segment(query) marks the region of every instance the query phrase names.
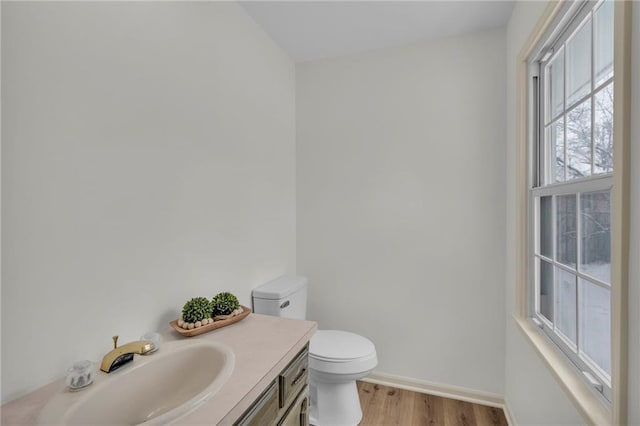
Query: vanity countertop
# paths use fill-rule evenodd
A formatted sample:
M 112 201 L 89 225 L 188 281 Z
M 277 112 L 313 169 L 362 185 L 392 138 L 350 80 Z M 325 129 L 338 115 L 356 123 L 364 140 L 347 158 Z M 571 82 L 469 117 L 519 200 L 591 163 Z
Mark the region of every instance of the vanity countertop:
M 315 332 L 316 322 L 296 320 L 256 314 L 252 314 L 242 321 L 200 336 L 189 338 L 215 341 L 227 345 L 235 353 L 235 366 L 231 376 L 220 391 L 194 411 L 176 420 L 172 424 L 199 425 L 231 425 L 247 409 L 266 387 L 305 345 Z M 9 402 L 2 406 L 1 419 L 2 425 L 34 425 L 41 409 L 54 394 L 65 387 L 64 379 L 60 379 L 18 399 Z M 187 339 L 168 327 L 163 332 L 164 342 Z

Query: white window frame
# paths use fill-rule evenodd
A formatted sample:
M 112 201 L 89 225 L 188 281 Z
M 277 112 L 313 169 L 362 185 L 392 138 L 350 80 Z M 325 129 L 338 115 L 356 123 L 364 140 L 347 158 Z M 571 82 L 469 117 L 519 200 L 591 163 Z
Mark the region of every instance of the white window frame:
M 627 336 L 628 318 L 627 295 L 628 291 L 629 211 L 630 105 L 630 58 L 631 2 L 615 1 L 614 12 L 614 79 L 614 173 L 600 179 L 599 184 L 612 186 L 611 205 L 611 360 L 612 364 L 610 397 L 611 403 L 607 403 L 584 377 L 580 370 L 566 357 L 531 318 L 532 290 L 530 286 L 533 233 L 529 225 L 530 220 L 532 196 L 529 190 L 532 186 L 533 169 L 536 164 L 532 141 L 538 131 L 533 125 L 535 116 L 533 85 L 530 80 L 530 64 L 532 59 L 540 56 L 545 41 L 560 37 L 560 29 L 571 25 L 567 17 L 576 15 L 576 7 L 582 6 L 584 2 L 561 1 L 557 3 L 550 3 L 519 54 L 516 72 L 517 79 L 516 144 L 517 159 L 516 170 L 516 311 L 513 316 L 520 328 L 549 368 L 587 422 L 591 424 L 627 424 Z M 577 179 L 574 184 L 586 193 L 592 187 L 588 180 Z
M 589 176 L 569 179 L 567 171 L 567 150 L 566 129 L 563 142 L 565 159 L 564 169 L 565 181 L 554 182 L 549 164 L 555 162 L 555 152 L 549 152 L 546 136 L 545 127 L 561 119 L 566 125 L 567 114 L 586 100 L 590 100 L 592 135 L 594 131 L 594 99 L 596 95 L 614 81 L 615 75 L 597 85 L 592 57 L 590 75 L 590 86 L 587 94 L 569 105 L 564 104 L 560 114 L 547 120 L 547 101 L 548 75 L 545 67 L 553 61 L 560 52 L 564 52 L 563 78 L 564 98 L 566 98 L 567 84 L 566 44 L 576 33 L 587 25 L 591 26 L 591 51 L 593 57 L 595 38 L 594 18 L 593 13 L 601 5 L 602 1 L 575 3 L 576 11 L 569 9 L 566 14 L 570 16 L 570 22 L 562 29 L 560 34 L 545 42 L 539 55 L 529 60 L 530 78 L 535 78 L 534 88 L 536 92 L 534 105 L 536 109 L 533 121 L 535 128 L 532 150 L 536 152 L 536 156 L 531 160 L 535 163 L 530 172 L 529 209 L 529 289 L 530 293 L 528 315 L 534 322 L 558 347 L 601 395 L 605 404 L 609 404 L 611 400 L 611 380 L 609 374 L 583 353 L 580 347 L 580 322 L 577 315 L 575 319 L 577 331 L 576 342 L 572 342 L 559 328 L 555 300 L 552 300 L 553 321 L 548 320 L 540 311 L 538 294 L 540 294 L 538 262 L 544 261 L 552 265 L 552 274 L 554 282 L 553 294 L 555 299 L 559 292 L 557 284 L 556 271 L 562 269 L 576 276 L 576 295 L 581 291 L 580 278 L 593 284 L 605 288 L 610 292 L 610 285 L 580 271 L 581 241 L 581 194 L 599 191 L 611 191 L 613 184 L 613 173 L 593 174 L 595 157 L 593 137 L 591 143 L 591 172 Z M 576 197 L 576 213 L 578 220 L 576 224 L 576 267 L 572 268 L 555 259 L 557 254 L 556 215 L 556 198 L 562 195 L 572 195 Z M 550 259 L 537 253 L 538 240 L 540 235 L 537 199 L 544 196 L 552 196 L 552 223 L 553 253 Z M 580 311 L 580 302 L 575 300 L 576 316 Z

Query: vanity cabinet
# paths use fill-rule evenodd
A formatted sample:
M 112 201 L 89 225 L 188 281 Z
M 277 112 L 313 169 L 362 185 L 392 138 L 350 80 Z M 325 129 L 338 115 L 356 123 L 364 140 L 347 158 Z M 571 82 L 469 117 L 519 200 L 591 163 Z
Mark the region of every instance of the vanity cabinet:
M 267 388 L 234 424 L 234 426 L 308 426 L 308 380 L 309 376 L 308 367 L 308 344 L 295 357 L 270 384 Z
M 172 423 L 183 425 L 222 425 L 227 426 L 242 425 L 277 426 L 308 425 L 308 399 L 310 375 L 307 362 L 307 345 L 318 327 L 313 321 L 298 320 L 252 313 L 232 326 L 220 328 L 213 333 L 206 333 L 186 340 L 170 326 L 161 333 L 165 343 L 158 354 L 144 359 L 148 362 L 162 359 L 164 352 L 173 351 L 173 345 L 190 345 L 200 340 L 225 346 L 235 354 L 235 367 L 218 392 L 192 410 L 177 417 Z M 66 390 L 65 380 L 61 378 L 26 395 L 3 404 L 0 410 L 0 424 L 23 425 L 33 425 L 42 414 L 44 408 L 53 398 L 74 396 L 84 398 L 98 390 L 95 384 L 80 393 L 71 393 Z M 130 374 L 123 370 L 110 375 L 104 375 L 103 380 Z M 158 410 L 158 416 L 165 411 Z

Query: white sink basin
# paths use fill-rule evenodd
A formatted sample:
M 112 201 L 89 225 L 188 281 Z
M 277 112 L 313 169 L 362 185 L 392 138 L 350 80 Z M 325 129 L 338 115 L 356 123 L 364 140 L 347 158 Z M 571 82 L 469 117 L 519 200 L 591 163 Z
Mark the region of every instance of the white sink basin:
M 38 419 L 38 424 L 91 425 L 113 425 L 166 424 L 186 414 L 201 405 L 221 388 L 231 375 L 235 362 L 234 353 L 227 347 L 218 343 L 200 340 L 189 340 L 165 343 L 156 353 L 144 356 L 135 355 L 134 361 L 127 366 L 109 374 L 98 371 L 93 384 L 82 390 L 75 392 L 64 390 L 55 395 L 43 409 Z

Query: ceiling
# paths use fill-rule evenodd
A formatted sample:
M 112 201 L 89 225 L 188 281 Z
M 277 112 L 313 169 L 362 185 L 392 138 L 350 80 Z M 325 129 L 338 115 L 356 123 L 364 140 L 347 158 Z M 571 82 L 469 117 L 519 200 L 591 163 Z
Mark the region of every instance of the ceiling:
M 374 49 L 400 45 L 427 39 L 450 36 L 504 26 L 510 17 L 513 6 L 513 1 L 371 1 L 299 1 L 240 1 L 245 9 L 254 19 L 282 48 L 294 61 L 299 62 L 352 54 Z

